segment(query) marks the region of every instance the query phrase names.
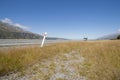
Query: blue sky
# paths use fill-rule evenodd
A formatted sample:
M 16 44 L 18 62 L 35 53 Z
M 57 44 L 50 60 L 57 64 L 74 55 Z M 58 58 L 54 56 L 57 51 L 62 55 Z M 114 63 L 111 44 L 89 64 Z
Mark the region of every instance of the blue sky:
M 120 30 L 120 0 L 0 0 L 0 20 L 9 19 L 12 23 L 16 23 L 20 25 L 23 25 L 29 28 L 30 31 L 41 34 L 44 32 L 48 32 L 48 36 L 58 37 L 74 39 L 81 39 L 85 36 L 91 39 L 94 39 L 102 36 L 108 34 L 114 33 Z

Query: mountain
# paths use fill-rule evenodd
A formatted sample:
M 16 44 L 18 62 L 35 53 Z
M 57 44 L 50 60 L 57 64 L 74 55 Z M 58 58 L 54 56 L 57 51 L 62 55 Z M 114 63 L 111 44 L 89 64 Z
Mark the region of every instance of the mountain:
M 8 24 L 10 23 L 5 23 L 0 21 L 0 39 L 42 39 L 43 37 L 44 36 L 34 33 L 33 33 L 29 31 L 27 31 L 19 27 Z M 50 37 L 46 37 L 47 40 L 67 40 L 63 38 Z
M 116 32 L 118 33 L 115 33 L 103 36 L 103 37 L 98 38 L 98 40 L 114 40 L 119 39 L 120 33 L 120 32 Z
M 25 30 L 16 26 L 11 25 L 7 23 L 0 22 L 0 39 L 38 39 L 42 38 L 42 36 L 38 34 L 33 33 Z

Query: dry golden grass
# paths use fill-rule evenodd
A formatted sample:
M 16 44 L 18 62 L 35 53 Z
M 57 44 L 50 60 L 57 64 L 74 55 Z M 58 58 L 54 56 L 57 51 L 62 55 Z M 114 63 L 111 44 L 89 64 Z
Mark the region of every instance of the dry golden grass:
M 116 40 L 112 40 L 108 41 L 92 41 L 74 42 L 68 42 L 58 43 L 41 48 L 38 46 L 21 47 L 17 48 L 13 47 L 14 48 L 1 49 L 0 52 L 0 75 L 4 75 L 10 72 L 22 71 L 28 67 L 38 62 L 39 62 L 44 59 L 50 59 L 54 57 L 55 55 L 59 55 L 62 53 L 68 53 L 72 51 L 75 51 L 84 57 L 85 59 L 84 63 L 83 64 L 82 63 L 83 67 L 78 67 L 79 73 L 80 75 L 85 76 L 86 76 L 86 79 L 91 80 L 120 80 L 120 62 L 119 64 L 120 58 L 120 41 Z
M 83 57 L 85 57 L 86 60 L 84 64 L 84 68 L 82 69 L 81 74 L 82 72 L 84 76 L 85 74 L 89 79 L 94 80 L 120 80 L 120 62 L 119 64 L 120 58 L 120 41 L 101 41 L 97 42 L 93 42 L 89 43 L 88 41 L 88 45 L 86 42 L 85 44 L 87 45 L 82 45 L 84 46 L 80 49 L 82 50 L 79 50 Z

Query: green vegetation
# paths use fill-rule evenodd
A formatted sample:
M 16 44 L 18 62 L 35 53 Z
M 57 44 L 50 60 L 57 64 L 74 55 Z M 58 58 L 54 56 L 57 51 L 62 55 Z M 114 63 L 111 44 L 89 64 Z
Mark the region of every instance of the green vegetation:
M 34 64 L 40 63 L 40 62 L 44 61 L 44 65 L 40 64 L 39 69 L 41 65 L 42 66 L 45 67 L 45 65 L 49 64 L 49 61 L 51 61 L 50 66 L 48 66 L 45 68 L 49 69 L 49 73 L 43 76 L 44 72 L 39 73 L 40 75 L 44 77 L 44 79 L 47 78 L 46 80 L 50 78 L 51 74 L 53 74 L 55 69 L 57 65 L 55 62 L 53 62 L 54 57 L 58 55 L 58 62 L 60 61 L 64 61 L 62 62 L 61 63 L 61 67 L 63 67 L 63 71 L 62 69 L 61 72 L 65 72 L 65 74 L 69 74 L 69 75 L 71 74 L 64 69 L 64 67 L 67 65 L 63 65 L 63 62 L 66 61 L 70 62 L 71 60 L 76 61 L 76 63 L 72 63 L 71 61 L 70 67 L 73 67 L 78 70 L 79 74 L 80 75 L 86 77 L 86 80 L 120 80 L 120 62 L 119 64 L 120 58 L 120 41 L 118 40 L 112 40 L 108 41 L 92 41 L 74 42 L 68 42 L 58 43 L 41 48 L 38 46 L 21 47 L 17 47 L 2 49 L 1 47 L 0 52 L 0 74 L 1 76 L 6 74 L 10 72 L 25 71 L 26 69 Z M 80 54 L 84 59 L 83 63 L 77 64 L 76 58 L 80 59 L 76 55 Z M 34 69 L 34 71 L 38 71 L 36 66 Z M 59 80 L 64 80 L 61 78 L 56 78 Z M 63 55 L 65 55 L 69 56 L 69 60 L 66 56 Z M 78 73 L 77 72 L 74 76 L 78 75 Z M 47 63 L 46 64 L 44 60 L 46 60 Z M 70 52 L 70 55 L 66 55 L 69 54 Z

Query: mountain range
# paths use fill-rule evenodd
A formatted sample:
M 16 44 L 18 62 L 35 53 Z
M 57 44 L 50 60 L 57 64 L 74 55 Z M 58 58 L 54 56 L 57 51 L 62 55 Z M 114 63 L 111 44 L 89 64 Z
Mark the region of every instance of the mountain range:
M 116 33 L 106 35 L 99 38 L 97 39 L 100 40 L 113 40 L 120 39 L 120 32 L 116 32 Z
M 42 35 L 31 32 L 23 29 L 17 26 L 11 25 L 9 23 L 5 23 L 1 21 L 0 22 L 0 39 L 41 39 L 44 37 Z M 46 37 L 47 40 L 59 40 L 57 39 L 63 40 L 63 38 L 50 37 Z
M 11 25 L 7 23 L 0 22 L 0 39 L 37 39 L 42 38 L 42 36 L 38 34 L 33 33 L 25 30 L 19 27 Z
M 41 39 L 44 37 L 42 35 L 31 32 L 17 26 L 11 25 L 9 23 L 5 23 L 1 21 L 0 22 L 0 39 Z M 118 32 L 116 33 L 110 34 L 103 36 L 99 38 L 96 39 L 98 40 L 113 40 L 120 39 L 120 32 Z M 66 40 L 63 38 L 49 37 L 46 37 L 47 40 Z

